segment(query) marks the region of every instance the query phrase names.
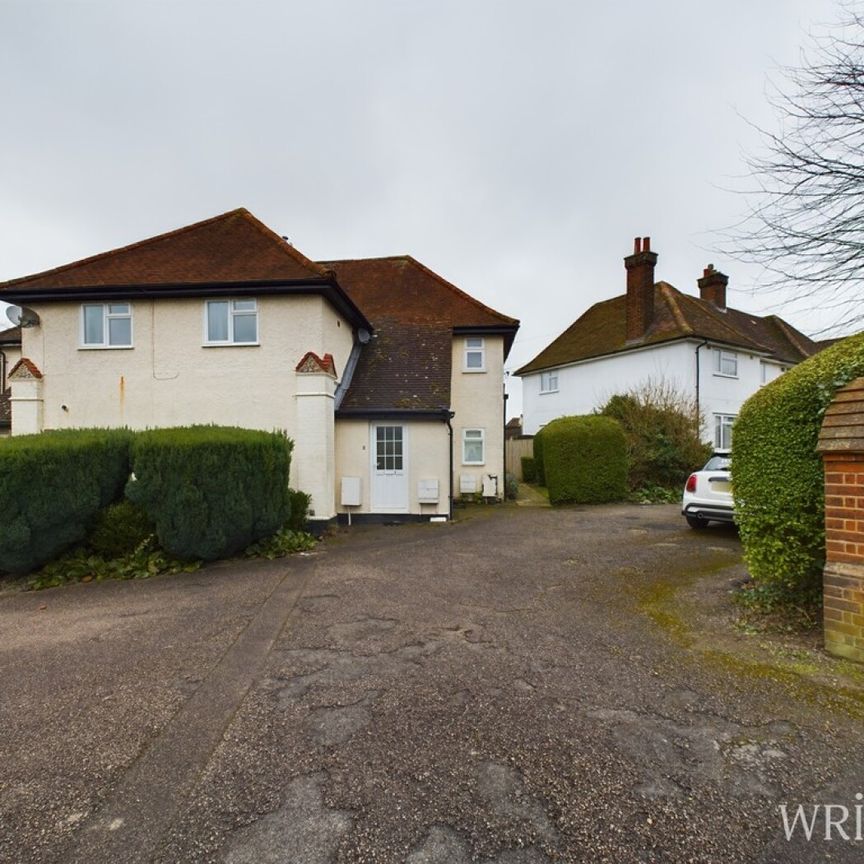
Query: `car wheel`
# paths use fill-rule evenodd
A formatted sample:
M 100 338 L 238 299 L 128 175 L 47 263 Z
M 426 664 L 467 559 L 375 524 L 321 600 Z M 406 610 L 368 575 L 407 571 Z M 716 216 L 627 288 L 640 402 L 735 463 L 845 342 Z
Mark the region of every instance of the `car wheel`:
M 688 524 L 691 528 L 696 530 L 703 529 L 707 526 L 707 521 L 701 517 L 697 516 L 686 515 L 685 517 Z

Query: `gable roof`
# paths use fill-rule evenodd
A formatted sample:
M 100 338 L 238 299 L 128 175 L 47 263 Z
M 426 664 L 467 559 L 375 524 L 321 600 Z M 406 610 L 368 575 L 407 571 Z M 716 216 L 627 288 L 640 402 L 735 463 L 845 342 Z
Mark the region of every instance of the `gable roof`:
M 194 284 L 198 285 L 267 280 L 320 280 L 329 276 L 324 268 L 309 260 L 257 219 L 246 208 L 239 208 L 215 217 L 135 243 L 32 275 L 0 283 L 0 292 L 10 292 L 58 290 L 91 287 Z
M 408 255 L 382 258 L 327 261 L 322 263 L 333 270 L 339 283 L 370 319 L 375 329 L 374 337 L 362 347 L 352 382 L 339 408 L 339 416 L 372 412 L 442 412 L 449 409 L 453 332 L 500 334 L 504 336 L 506 354 L 512 343 L 520 322 L 489 308 Z
M 593 305 L 557 338 L 529 362 L 516 371 L 514 375 L 523 375 L 554 367 L 684 338 L 705 339 L 766 355 L 779 361 L 795 363 L 818 351 L 816 343 L 775 315 L 762 317 L 731 308 L 722 311 L 708 301 L 684 293 L 662 280 L 654 285 L 654 320 L 644 336 L 640 340 L 626 341 L 626 296 L 622 295 Z

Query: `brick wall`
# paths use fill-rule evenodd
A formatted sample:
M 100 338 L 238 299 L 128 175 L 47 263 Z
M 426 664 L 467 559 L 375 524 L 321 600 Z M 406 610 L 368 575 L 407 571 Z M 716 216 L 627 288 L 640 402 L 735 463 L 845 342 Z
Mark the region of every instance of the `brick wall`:
M 819 449 L 823 457 L 825 480 L 826 563 L 823 575 L 824 621 L 824 635 L 826 650 L 864 663 L 864 378 L 858 379 L 839 391 L 826 414 L 820 434 Z

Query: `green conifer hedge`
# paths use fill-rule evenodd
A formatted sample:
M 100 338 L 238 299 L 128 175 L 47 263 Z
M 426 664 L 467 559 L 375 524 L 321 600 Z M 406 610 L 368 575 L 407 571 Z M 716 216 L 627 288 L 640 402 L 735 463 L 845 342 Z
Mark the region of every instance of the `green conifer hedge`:
M 26 572 L 49 561 L 65 548 L 85 538 L 96 515 L 101 509 L 120 497 L 129 474 L 129 442 L 132 434 L 126 430 L 104 430 L 93 429 L 55 431 L 0 440 L 0 570 L 15 573 Z
M 628 468 L 627 444 L 622 426 L 614 419 L 599 415 L 559 417 L 544 427 L 542 449 L 544 472 L 550 503 L 598 503 L 622 500 L 626 496 Z
M 285 435 L 230 427 L 195 426 L 147 431 L 135 435 L 132 446 L 132 476 L 125 493 L 131 501 L 141 505 L 155 524 L 160 546 L 173 556 L 209 560 L 229 556 L 285 526 L 290 514 L 288 479 L 292 443 Z

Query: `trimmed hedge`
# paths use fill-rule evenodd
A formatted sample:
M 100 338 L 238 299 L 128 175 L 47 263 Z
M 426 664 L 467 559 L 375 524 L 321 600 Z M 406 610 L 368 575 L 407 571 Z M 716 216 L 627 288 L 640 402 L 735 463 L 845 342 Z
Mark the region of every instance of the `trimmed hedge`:
M 772 588 L 791 599 L 818 589 L 824 564 L 824 483 L 822 459 L 815 449 L 824 414 L 838 389 L 864 373 L 864 333 L 841 341 L 796 366 L 758 391 L 743 406 L 733 428 L 732 473 L 735 493 L 736 515 L 749 572 L 755 581 Z
M 561 417 L 544 427 L 542 450 L 544 461 L 544 473 L 551 503 L 601 503 L 621 500 L 626 496 L 628 464 L 626 439 L 621 425 L 614 419 L 598 415 Z
M 98 512 L 121 496 L 129 474 L 129 442 L 132 434 L 126 429 L 112 430 L 87 429 L 56 431 L 2 439 L 0 446 L 0 570 L 15 573 L 27 572 L 51 560 L 67 547 L 84 540 Z
M 521 459 L 521 467 L 523 479 L 526 483 L 534 483 L 537 478 L 536 462 L 534 458 L 523 456 Z
M 155 524 L 157 537 L 162 548 L 176 557 L 211 560 L 232 555 L 253 543 L 276 532 L 285 525 L 290 515 L 288 479 L 292 442 L 281 434 L 229 427 L 194 426 L 146 431 L 135 436 L 132 446 L 132 478 L 126 486 L 126 495 L 133 502 L 141 505 Z
M 546 486 L 546 481 L 544 459 L 544 435 L 546 427 L 538 430 L 533 439 L 533 452 L 536 483 L 541 486 Z

